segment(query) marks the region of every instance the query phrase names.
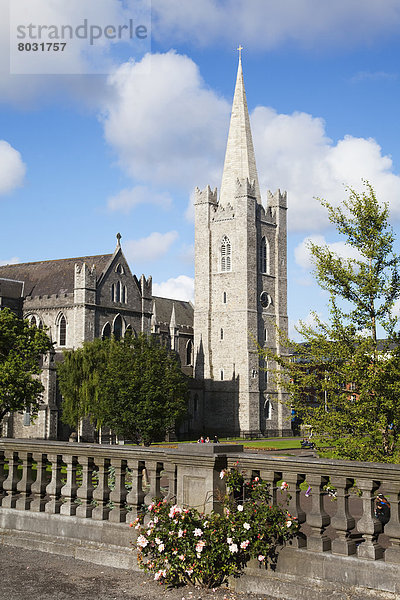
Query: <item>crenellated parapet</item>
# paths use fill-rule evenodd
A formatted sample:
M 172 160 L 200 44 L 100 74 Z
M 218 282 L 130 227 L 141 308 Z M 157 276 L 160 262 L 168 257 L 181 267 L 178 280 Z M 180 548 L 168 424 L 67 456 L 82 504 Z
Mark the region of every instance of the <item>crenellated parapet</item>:
M 202 204 L 218 204 L 218 199 L 217 188 L 212 189 L 208 184 L 205 189 L 201 191 L 197 186 L 195 189 L 195 196 L 194 203 L 195 205 Z
M 212 216 L 212 221 L 219 221 L 228 220 L 234 218 L 234 207 L 230 204 L 229 203 L 223 207 L 220 203 L 216 206 Z
M 249 178 L 242 178 L 244 179 L 237 178 L 235 183 L 234 198 L 252 198 L 256 199 L 256 180 L 249 180 Z
M 267 192 L 267 207 L 273 208 L 276 207 L 287 209 L 287 191 L 282 192 L 279 188 L 274 194 L 269 190 Z

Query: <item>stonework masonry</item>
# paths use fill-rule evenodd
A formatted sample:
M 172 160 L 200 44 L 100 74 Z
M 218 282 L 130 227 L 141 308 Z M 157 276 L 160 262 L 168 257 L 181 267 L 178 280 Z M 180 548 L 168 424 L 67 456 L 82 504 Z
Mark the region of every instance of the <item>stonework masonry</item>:
M 286 251 L 287 239 L 286 218 L 287 204 L 286 193 L 268 194 L 266 207 L 262 203 L 259 187 L 241 64 L 239 63 L 220 196 L 208 186 L 203 192 L 196 188 L 195 199 L 195 312 L 194 316 L 195 348 L 195 378 L 204 381 L 204 430 L 208 432 L 249 436 L 290 434 L 290 416 L 282 401 L 285 400 L 282 390 L 277 390 L 268 379 L 267 367 L 259 357 L 258 348 L 267 345 L 277 351 L 279 344 L 277 328 L 286 333 L 288 329 L 287 306 L 287 262 Z
M 131 273 L 120 244 L 120 235 L 118 241 L 114 254 L 0 266 L 0 306 L 7 306 L 39 327 L 46 327 L 54 346 L 54 351 L 43 357 L 41 380 L 44 388 L 42 402 L 37 416 L 32 421 L 29 413 L 8 415 L 3 421 L 1 434 L 5 437 L 40 439 L 68 439 L 70 431 L 61 421 L 61 397 L 57 386 L 56 364 L 63 359 L 63 351 L 79 348 L 84 342 L 113 335 L 120 337 L 130 330 L 134 336 L 140 333 L 159 335 L 161 342 L 179 352 L 184 371 L 188 376 L 192 375 L 192 352 L 187 343 L 193 344 L 193 306 L 188 302 L 176 301 L 152 296 L 152 280 L 143 276 L 139 279 Z M 82 428 L 79 433 L 82 440 L 93 441 L 93 427 Z M 159 318 L 154 314 L 156 304 L 158 308 Z
M 0 266 L 0 307 L 8 306 L 38 326 L 47 328 L 54 345 L 54 353 L 44 358 L 42 380 L 45 389 L 43 403 L 35 420 L 31 422 L 29 414 L 10 415 L 3 423 L 3 435 L 7 437 L 54 439 L 68 439 L 68 432 L 60 420 L 61 399 L 56 380 L 56 364 L 63 358 L 63 350 L 79 348 L 85 341 L 112 336 L 121 337 L 129 330 L 135 335 L 141 332 L 158 336 L 161 342 L 179 354 L 183 371 L 190 379 L 189 419 L 180 430 L 182 436 L 206 435 L 275 436 L 291 434 L 290 417 L 284 392 L 276 388 L 267 371 L 275 366 L 263 363 L 257 348 L 267 346 L 280 352 L 278 330 L 287 333 L 287 198 L 285 192 L 268 193 L 265 204 L 261 197 L 240 59 L 239 64 L 220 193 L 210 188 L 195 191 L 195 310 L 191 303 L 152 296 L 152 278 L 133 276 L 122 251 L 119 233 L 114 254 Z

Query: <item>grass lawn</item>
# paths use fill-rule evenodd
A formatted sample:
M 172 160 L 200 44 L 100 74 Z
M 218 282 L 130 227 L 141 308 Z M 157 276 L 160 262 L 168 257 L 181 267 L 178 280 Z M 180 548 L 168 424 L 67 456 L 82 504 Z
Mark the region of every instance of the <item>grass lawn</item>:
M 246 448 L 255 448 L 276 450 L 297 449 L 301 447 L 300 445 L 301 437 L 295 438 L 268 438 L 257 440 L 248 440 L 241 438 L 220 438 L 220 444 L 237 444 L 242 445 Z M 198 440 L 191 440 L 193 441 L 177 442 L 163 442 L 151 445 L 158 446 L 176 447 L 178 444 L 185 443 L 194 443 Z

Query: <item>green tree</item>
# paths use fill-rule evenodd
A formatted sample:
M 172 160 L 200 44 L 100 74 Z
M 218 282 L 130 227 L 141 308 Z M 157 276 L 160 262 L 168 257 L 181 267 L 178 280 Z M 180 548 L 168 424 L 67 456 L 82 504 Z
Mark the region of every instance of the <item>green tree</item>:
M 74 427 L 84 416 L 89 416 L 98 428 L 104 426 L 111 428 L 117 435 L 138 443 L 149 444 L 153 441 L 163 439 L 167 431 L 186 417 L 188 390 L 187 381 L 181 370 L 177 355 L 159 344 L 154 338 L 141 335 L 137 338 L 127 335 L 123 340 L 97 340 L 87 343 L 78 350 L 65 352 L 65 360 L 58 368 L 60 390 L 63 396 L 63 421 Z
M 98 427 L 102 425 L 99 392 L 102 386 L 104 370 L 110 351 L 111 340 L 96 339 L 91 342 L 86 342 L 79 349 L 64 352 L 64 361 L 56 366 L 60 390 L 63 396 L 62 413 L 62 420 L 74 428 L 78 428 L 79 421 L 86 416 L 90 416 Z
M 310 243 L 310 250 L 314 261 L 316 278 L 321 287 L 330 294 L 330 321 L 326 324 L 314 313 L 315 324 L 311 326 L 302 323 L 298 329 L 304 340 L 301 344 L 285 339 L 285 346 L 291 348 L 291 357 L 273 355 L 269 350 L 265 354 L 279 365 L 275 372 L 278 383 L 290 392 L 291 403 L 299 416 L 312 427 L 315 433 L 330 440 L 335 447 L 337 457 L 358 460 L 397 462 L 400 457 L 399 437 L 400 433 L 400 360 L 399 335 L 396 330 L 397 320 L 393 315 L 394 302 L 400 297 L 399 258 L 394 252 L 394 236 L 388 222 L 388 205 L 379 205 L 372 186 L 364 181 L 364 189 L 360 194 L 349 188 L 349 197 L 341 207 L 335 208 L 326 201 L 321 201 L 328 211 L 330 221 L 344 237 L 347 245 L 356 251 L 355 258 L 341 258 L 328 247 Z M 378 341 L 378 331 L 382 332 L 384 340 Z
M 40 403 L 43 387 L 38 377 L 41 372 L 40 357 L 52 349 L 52 345 L 45 331 L 29 325 L 28 321 L 20 319 L 10 309 L 6 308 L 0 311 L 0 423 L 8 412 L 27 410 L 33 415 L 36 415 Z

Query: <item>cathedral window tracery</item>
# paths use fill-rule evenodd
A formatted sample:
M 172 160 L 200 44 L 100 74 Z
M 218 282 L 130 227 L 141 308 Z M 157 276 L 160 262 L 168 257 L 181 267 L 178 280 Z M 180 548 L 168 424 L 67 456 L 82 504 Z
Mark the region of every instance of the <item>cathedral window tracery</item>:
M 270 250 L 269 243 L 265 236 L 261 239 L 260 250 L 260 271 L 265 274 L 270 274 Z
M 221 272 L 227 272 L 231 271 L 231 244 L 229 239 L 226 235 L 222 238 L 220 251 L 221 259 Z

